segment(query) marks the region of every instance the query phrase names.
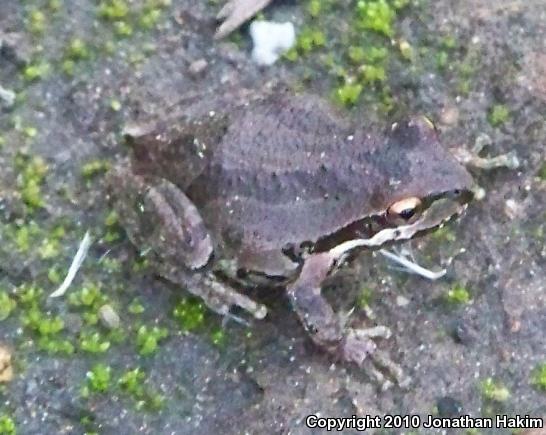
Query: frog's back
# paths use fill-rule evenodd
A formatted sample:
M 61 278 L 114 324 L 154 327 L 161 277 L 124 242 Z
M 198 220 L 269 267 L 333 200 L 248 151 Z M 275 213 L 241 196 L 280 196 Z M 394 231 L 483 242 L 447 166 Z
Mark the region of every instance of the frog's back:
M 367 156 L 375 145 L 372 140 L 359 138 L 359 146 L 355 146 L 356 139 L 350 126 L 322 101 L 310 96 L 295 97 L 282 94 L 254 104 L 234 116 L 226 133 L 211 157 L 208 167 L 192 184 L 186 192 L 199 207 L 209 228 L 216 229 L 217 236 L 229 238 L 255 250 L 270 250 L 282 247 L 289 243 L 313 242 L 355 221 L 370 203 L 373 185 L 367 193 L 368 179 L 381 177 L 369 165 Z

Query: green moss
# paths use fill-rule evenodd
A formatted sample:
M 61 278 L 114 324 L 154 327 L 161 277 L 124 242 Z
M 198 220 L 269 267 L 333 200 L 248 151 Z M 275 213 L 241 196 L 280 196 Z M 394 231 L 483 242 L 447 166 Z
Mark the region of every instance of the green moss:
M 124 373 L 118 381 L 118 385 L 122 391 L 131 397 L 136 403 L 137 409 L 159 410 L 163 405 L 164 401 L 164 397 L 146 386 L 146 374 L 138 367 Z
M 102 159 L 96 159 L 91 161 L 84 164 L 81 169 L 81 173 L 84 178 L 89 179 L 94 177 L 97 175 L 107 172 L 110 168 L 110 162 Z
M 115 22 L 114 23 L 114 30 L 117 35 L 121 37 L 128 37 L 132 35 L 133 33 L 133 27 L 128 22 L 124 21 L 117 21 Z
M 106 227 L 106 232 L 103 237 L 103 240 L 108 243 L 113 242 L 117 240 L 121 237 L 119 225 L 119 219 L 117 214 L 115 210 L 111 210 L 106 217 L 104 223 Z
M 457 42 L 455 38 L 451 35 L 446 35 L 448 36 L 443 37 L 440 43 L 440 44 L 443 48 L 451 50 L 452 49 L 456 48 L 457 44 Z
M 128 305 L 128 309 L 127 307 L 129 313 L 137 315 L 138 314 L 142 314 L 145 310 L 144 306 L 143 306 L 137 298 L 136 298 L 132 300 L 132 302 Z
M 24 135 L 28 138 L 32 139 L 36 137 L 38 133 L 38 129 L 32 126 L 28 126 L 24 128 L 23 127 L 22 131 Z
M 65 53 L 65 58 L 74 61 L 82 60 L 90 58 L 90 51 L 87 43 L 80 38 L 76 37 L 71 39 L 66 48 Z
M 145 373 L 141 369 L 137 367 L 124 373 L 118 381 L 118 384 L 122 390 L 126 392 L 132 396 L 137 400 L 143 397 L 145 393 L 144 384 L 146 377 Z
M 49 0 L 48 3 L 48 9 L 53 13 L 58 12 L 61 8 L 62 4 L 62 0 Z
M 53 284 L 60 284 L 63 278 L 63 276 L 60 270 L 59 266 L 53 266 L 48 269 L 47 277 L 49 281 Z
M 0 435 L 16 435 L 17 432 L 15 423 L 12 417 L 9 416 L 4 414 L 0 414 Z
M 322 11 L 322 1 L 320 0 L 310 0 L 307 4 L 307 10 L 310 15 L 315 18 L 319 16 Z
M 15 231 L 13 235 L 13 239 L 17 248 L 20 252 L 24 253 L 29 251 L 32 245 L 33 240 L 38 233 L 39 235 L 39 229 L 37 225 L 33 222 L 27 224 L 23 224 L 15 229 Z
M 449 290 L 446 296 L 448 303 L 457 305 L 462 304 L 466 304 L 470 302 L 471 296 L 467 288 L 461 284 L 457 283 Z
M 139 22 L 142 27 L 146 29 L 150 29 L 154 27 L 160 19 L 162 14 L 162 11 L 158 9 L 149 9 L 151 10 L 144 11 L 140 17 Z
M 42 336 L 54 335 L 57 334 L 64 329 L 64 321 L 58 316 L 49 316 L 43 313 L 38 308 L 30 308 L 22 318 L 22 322 L 24 326 L 36 332 Z
M 70 59 L 64 59 L 61 63 L 61 71 L 67 75 L 72 76 L 74 75 L 75 70 L 76 66 L 76 62 L 74 60 Z
M 51 259 L 57 257 L 60 253 L 61 246 L 60 245 L 60 241 L 57 239 L 45 239 L 42 243 L 38 249 L 38 253 L 41 259 Z
M 542 391 L 546 392 L 546 362 L 538 365 L 533 371 L 531 377 L 531 383 L 538 389 Z
M 9 295 L 6 291 L 0 291 L 0 321 L 7 319 L 16 307 L 16 302 Z
M 165 328 L 161 328 L 156 326 L 149 328 L 144 325 L 138 329 L 137 334 L 136 341 L 138 349 L 139 354 L 144 355 L 148 355 L 154 353 L 157 349 L 159 341 L 167 337 L 168 335 L 168 330 Z
M 37 36 L 43 34 L 45 30 L 46 23 L 46 19 L 45 14 L 41 11 L 37 9 L 32 9 L 29 13 L 27 25 L 29 31 Z
M 115 210 L 111 210 L 106 217 L 104 223 L 107 227 L 110 227 L 118 225 L 119 221 L 119 217 L 116 211 Z
M 98 311 L 99 308 L 108 302 L 108 297 L 103 294 L 100 289 L 99 285 L 91 282 L 86 282 L 81 290 L 75 292 L 71 292 L 68 297 L 68 302 L 72 305 L 78 307 L 88 307 Z
M 121 271 L 122 269 L 122 264 L 120 260 L 116 258 L 107 257 L 103 257 L 100 262 L 100 263 L 104 270 L 110 273 L 117 273 Z
M 491 109 L 488 116 L 489 123 L 494 127 L 500 126 L 508 120 L 510 116 L 510 112 L 508 108 L 504 105 L 496 104 Z
M 347 82 L 335 90 L 335 97 L 338 102 L 345 106 L 352 106 L 356 104 L 358 100 L 363 89 L 362 84 L 358 83 L 351 82 Z
M 62 238 L 65 236 L 65 230 L 63 226 L 59 225 L 47 232 L 48 236 L 42 240 L 37 250 L 39 257 L 44 260 L 55 258 L 59 256 L 62 248 L 61 245 Z
M 297 38 L 295 46 L 298 53 L 302 54 L 306 54 L 317 48 L 323 47 L 325 45 L 326 39 L 324 32 L 322 30 L 315 28 L 304 28 L 300 33 Z
M 90 392 L 103 393 L 108 391 L 111 387 L 111 367 L 101 363 L 97 363 L 86 375 L 87 381 L 87 391 Z M 83 395 L 88 396 L 84 388 Z
M 82 350 L 87 352 L 96 354 L 105 352 L 109 349 L 111 344 L 108 340 L 104 340 L 99 332 L 95 332 L 91 333 L 87 332 L 83 332 L 80 337 L 79 343 Z
M 110 106 L 112 110 L 117 112 L 121 110 L 122 106 L 122 104 L 119 100 L 115 99 L 111 99 L 110 102 Z
M 103 18 L 114 21 L 119 20 L 124 18 L 128 15 L 130 10 L 128 2 L 124 0 L 104 0 L 99 3 L 98 10 L 98 14 Z
M 38 348 L 53 354 L 69 354 L 73 353 L 74 349 L 73 345 L 67 340 L 59 336 L 64 327 L 64 321 L 58 316 L 53 316 L 42 312 L 37 305 L 33 304 L 31 307 L 25 310 L 21 317 L 21 322 L 23 326 L 32 332 L 37 336 L 37 342 Z
M 369 65 L 364 65 L 359 69 L 361 81 L 364 84 L 371 84 L 377 82 L 384 82 L 386 79 L 386 73 L 383 67 L 379 66 Z
M 222 346 L 225 344 L 226 340 L 226 336 L 225 331 L 221 328 L 216 328 L 211 332 L 210 336 L 212 343 L 217 346 Z
M 43 290 L 40 288 L 32 284 L 26 284 L 21 286 L 16 289 L 16 294 L 18 299 L 20 303 L 26 306 L 34 306 L 38 305 L 43 295 Z
M 474 84 L 476 75 L 479 73 L 480 61 L 480 53 L 471 48 L 462 60 L 454 63 L 454 68 L 458 82 L 456 86 L 458 92 L 464 95 L 468 95 Z
M 23 77 L 26 81 L 31 82 L 38 80 L 44 77 L 48 74 L 50 70 L 50 66 L 47 62 L 43 61 L 35 61 L 26 66 L 23 71 Z
M 439 51 L 436 55 L 436 64 L 439 69 L 443 69 L 447 66 L 449 58 L 449 54 L 445 51 Z
M 510 392 L 500 381 L 496 381 L 491 378 L 487 378 L 482 382 L 480 386 L 482 395 L 485 399 L 497 402 L 504 402 L 510 398 Z
M 361 46 L 351 46 L 348 50 L 348 56 L 350 60 L 354 63 L 359 65 L 363 63 L 376 63 L 382 61 L 386 58 L 388 54 L 388 50 L 384 47 L 379 47 L 373 46 L 365 48 Z
M 393 36 L 394 32 L 392 25 L 396 13 L 394 8 L 385 0 L 361 0 L 357 2 L 358 24 L 362 29 L 369 29 L 389 37 Z
M 20 175 L 18 178 L 18 185 L 22 198 L 26 205 L 33 209 L 43 207 L 44 203 L 41 191 L 41 186 L 47 173 L 48 168 L 45 162 L 41 157 L 35 156 L 29 156 L 21 153 L 16 156 L 15 167 L 20 171 Z
M 203 303 L 194 298 L 182 298 L 176 305 L 173 312 L 175 318 L 183 331 L 190 331 L 195 330 L 203 326 L 205 319 L 206 308 Z

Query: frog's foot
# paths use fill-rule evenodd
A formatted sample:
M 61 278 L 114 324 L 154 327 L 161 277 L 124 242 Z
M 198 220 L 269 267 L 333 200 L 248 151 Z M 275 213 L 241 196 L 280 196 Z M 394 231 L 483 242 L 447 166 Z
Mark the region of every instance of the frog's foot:
M 487 134 L 482 134 L 477 137 L 474 145 L 470 151 L 462 147 L 452 148 L 451 151 L 454 156 L 461 164 L 479 169 L 487 170 L 501 167 L 505 167 L 511 169 L 515 169 L 520 166 L 520 162 L 515 151 L 491 157 L 482 157 L 480 154 L 484 148 L 492 144 L 491 138 Z
M 228 0 L 227 2 L 217 15 L 217 19 L 223 21 L 218 28 L 215 34 L 215 39 L 219 39 L 224 38 L 262 10 L 272 1 L 270 0 Z
M 400 366 L 390 359 L 388 355 L 377 348 L 374 338 L 389 338 L 391 334 L 390 329 L 384 326 L 377 326 L 372 328 L 360 329 L 347 328 L 344 333 L 344 337 L 337 351 L 345 361 L 349 361 L 354 363 L 363 368 L 367 375 L 371 378 L 385 390 L 392 386 L 391 377 L 400 387 L 407 387 L 409 383 L 409 379 Z
M 321 284 L 335 264 L 337 257 L 328 252 L 313 255 L 306 259 L 298 279 L 287 287 L 287 291 L 292 304 L 302 323 L 313 341 L 319 346 L 328 352 L 346 361 L 354 363 L 363 368 L 369 376 L 378 381 L 386 389 L 391 383 L 377 367 L 385 370 L 403 387 L 407 382 L 401 369 L 387 357 L 378 351 L 373 339 L 378 337 L 387 338 L 391 335 L 387 327 L 379 326 L 368 329 L 358 329 L 345 327 L 345 320 L 341 320 L 321 294 Z

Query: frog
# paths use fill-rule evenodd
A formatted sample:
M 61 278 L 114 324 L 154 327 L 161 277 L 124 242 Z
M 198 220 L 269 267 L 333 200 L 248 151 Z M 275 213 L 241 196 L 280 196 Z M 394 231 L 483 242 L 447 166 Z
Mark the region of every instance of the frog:
M 243 290 L 250 287 L 283 288 L 305 331 L 318 347 L 342 360 L 362 367 L 376 356 L 384 366 L 376 341 L 389 335 L 387 327 L 360 328 L 350 326 L 346 316 L 335 311 L 322 293 L 324 283 L 360 252 L 403 242 L 424 234 L 462 214 L 472 198 L 472 176 L 441 144 L 438 131 L 430 120 L 423 116 L 411 116 L 383 128 L 375 128 L 314 95 L 288 92 L 272 92 L 232 106 L 217 104 L 217 110 L 177 113 L 153 122 L 130 125 L 124 133 L 131 150 L 130 160 L 116 166 L 110 174 L 110 195 L 120 220 L 131 242 L 144 252 L 158 275 L 198 296 L 213 312 L 230 317 L 237 309 L 257 321 L 266 317 L 268 310 L 265 305 L 250 298 Z

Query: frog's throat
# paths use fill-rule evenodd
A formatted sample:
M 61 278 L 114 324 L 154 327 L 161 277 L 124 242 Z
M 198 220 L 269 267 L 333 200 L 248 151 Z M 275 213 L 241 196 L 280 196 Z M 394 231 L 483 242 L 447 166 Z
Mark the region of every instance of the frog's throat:
M 440 226 L 454 216 L 462 214 L 468 205 L 450 199 L 442 199 L 434 202 L 428 209 L 424 211 L 420 219 L 411 224 L 381 230 L 369 238 L 363 239 L 353 239 L 340 244 L 328 251 L 334 258 L 338 258 L 342 257 L 354 249 L 361 247 L 379 247 L 385 244 L 385 243 L 410 239 L 417 233 Z

